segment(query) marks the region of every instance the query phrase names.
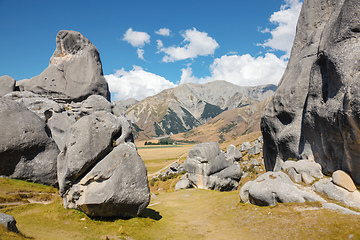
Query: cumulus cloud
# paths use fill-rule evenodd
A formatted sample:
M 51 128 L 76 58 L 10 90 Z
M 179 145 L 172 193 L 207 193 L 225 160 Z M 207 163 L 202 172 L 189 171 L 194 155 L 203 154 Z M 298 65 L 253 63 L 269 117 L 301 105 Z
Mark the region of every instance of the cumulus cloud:
M 253 57 L 249 54 L 241 55 L 225 55 L 220 58 L 216 58 L 210 66 L 211 76 L 203 78 L 197 78 L 192 75 L 192 69 L 188 67 L 182 70 L 181 80 L 180 83 L 190 82 L 203 83 L 216 80 L 224 80 L 242 86 L 253 86 L 267 84 L 278 84 L 286 67 L 287 63 L 283 58 L 279 58 L 275 55 L 271 53 L 266 53 L 265 56 Z
M 274 50 L 278 50 L 283 51 L 286 53 L 283 57 L 289 58 L 291 49 L 293 43 L 296 30 L 296 26 L 302 5 L 302 2 L 299 0 L 285 0 L 285 4 L 281 6 L 279 11 L 273 13 L 270 18 L 270 22 L 275 24 L 278 26 L 271 30 L 267 29 L 260 31 L 264 33 L 270 32 L 271 38 L 267 40 L 262 44 L 258 44 L 264 47 L 269 47 Z
M 171 33 L 170 29 L 166 28 L 162 28 L 160 29 L 154 33 L 157 33 L 155 34 L 161 35 L 166 37 L 170 36 L 170 31 Z
M 144 56 L 144 50 L 140 48 L 138 48 L 137 51 L 138 57 L 141 59 L 145 60 L 143 54 Z
M 146 42 L 148 45 L 150 42 L 150 36 L 149 34 L 145 32 L 135 31 L 134 32 L 132 28 L 130 28 L 125 32 L 123 40 L 129 43 L 134 47 L 141 47 L 145 46 Z
M 192 68 L 188 66 L 189 67 L 181 69 L 182 73 L 180 81 L 180 85 L 181 84 L 188 82 L 197 83 L 199 82 L 199 79 L 198 78 L 193 76 L 192 73 Z
M 214 54 L 215 50 L 220 46 L 213 38 L 209 37 L 207 33 L 198 31 L 196 28 L 186 30 L 183 34 L 181 34 L 184 39 L 183 42 L 186 46 L 179 46 L 161 47 L 159 52 L 163 52 L 166 54 L 163 58 L 163 62 L 172 62 L 180 60 L 191 59 L 195 58 L 199 56 L 205 56 Z
M 164 47 L 162 46 L 164 46 L 162 41 L 161 40 L 157 40 L 157 48 L 160 49 Z
M 133 69 L 129 71 L 124 70 L 124 68 L 117 70 L 114 74 L 104 75 L 109 85 L 109 90 L 114 96 L 114 101 L 123 100 L 130 98 L 134 98 L 138 100 L 141 100 L 145 98 L 156 94 L 165 89 L 175 87 L 176 85 L 163 77 L 144 70 L 138 66 L 133 66 Z

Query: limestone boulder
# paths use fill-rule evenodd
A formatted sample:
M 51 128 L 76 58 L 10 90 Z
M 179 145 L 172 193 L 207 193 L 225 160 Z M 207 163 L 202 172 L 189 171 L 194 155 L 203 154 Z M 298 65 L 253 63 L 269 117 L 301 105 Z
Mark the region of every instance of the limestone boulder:
M 240 161 L 242 158 L 242 154 L 235 146 L 231 144 L 231 145 L 228 146 L 226 153 L 226 158 L 230 159 L 234 159 L 236 161 Z
M 342 187 L 347 190 L 351 192 L 353 192 L 357 190 L 357 189 L 354 183 L 349 175 L 343 171 L 339 170 L 336 170 L 332 175 L 333 183 L 337 185 L 338 186 Z
M 123 217 L 125 218 L 137 216 L 150 202 L 150 194 L 147 177 L 147 171 L 144 163 L 138 154 L 135 145 L 131 143 L 123 143 L 117 146 L 105 157 L 92 168 L 80 179 L 69 188 L 68 192 L 64 196 L 64 206 L 68 208 L 75 208 L 84 211 L 88 216 L 95 217 Z
M 112 149 L 117 139 L 121 137 L 122 133 L 122 128 L 121 121 L 116 117 L 110 113 L 102 111 L 99 111 L 87 116 L 83 117 L 73 124 L 68 134 L 68 137 L 66 141 L 65 146 L 59 155 L 57 163 L 59 187 L 60 194 L 63 196 L 69 187 L 81 177 L 86 171 L 109 153 Z
M 59 102 L 69 102 L 73 101 L 77 102 L 82 101 L 92 95 L 100 95 L 104 97 L 108 100 L 110 99 L 110 94 L 108 89 L 108 85 L 103 75 L 102 66 L 98 50 L 88 39 L 78 32 L 63 30 L 57 34 L 56 41 L 56 48 L 50 60 L 49 66 L 38 76 L 32 78 L 18 83 L 18 85 L 26 91 L 30 91 Z
M 16 82 L 15 79 L 14 79 L 9 76 L 5 75 L 0 77 L 0 97 L 4 96 L 5 95 L 10 92 L 15 91 L 15 86 Z
M 269 172 L 263 174 L 253 181 L 246 182 L 241 189 L 239 194 L 241 202 L 245 203 L 249 202 L 256 205 L 263 206 L 273 206 L 278 203 L 293 202 L 297 202 L 302 203 L 306 201 L 324 201 L 320 197 L 313 193 L 302 190 L 295 186 L 289 177 L 285 173 L 281 172 L 273 172 L 269 171 Z
M 51 137 L 51 132 L 46 123 L 22 104 L 4 97 L 0 99 L 0 122 L 4 125 L 0 130 L 0 159 L 0 175 L 4 175 L 9 177 L 50 185 L 54 185 L 57 183 L 56 168 L 57 157 L 59 153 L 59 149 L 54 141 Z
M 335 184 L 334 183 L 331 178 L 325 178 L 320 180 L 313 185 L 313 189 L 317 192 L 327 195 L 330 198 L 343 203 L 349 206 L 354 207 L 360 209 L 360 192 L 356 190 L 352 192 L 347 190 L 346 189 Z
M 240 164 L 233 158 L 226 158 L 225 153 L 221 151 L 218 144 L 214 142 L 207 142 L 198 144 L 189 150 L 187 158 L 184 163 L 184 167 L 188 174 L 187 177 L 193 187 L 224 191 L 230 191 L 236 189 L 241 178 L 241 171 Z
M 360 53 L 359 28 L 360 15 L 358 13 L 360 2 L 355 0 L 309 0 L 304 2 L 299 18 L 296 35 L 287 68 L 280 82 L 274 97 L 266 108 L 261 121 L 261 127 L 264 138 L 264 157 L 267 170 L 280 170 L 283 161 L 288 158 L 307 159 L 313 160 L 321 164 L 324 173 L 330 174 L 337 170 L 343 170 L 350 173 L 355 183 L 360 184 L 360 166 L 359 162 L 360 150 L 359 142 L 360 134 L 359 128 L 360 122 L 359 114 L 360 110 L 360 70 L 358 66 L 358 57 Z
M 251 143 L 249 142 L 245 142 L 241 144 L 240 149 L 241 152 L 250 150 L 251 148 Z
M 16 221 L 14 217 L 13 216 L 2 213 L 0 213 L 0 224 L 4 225 L 7 229 L 14 232 L 18 232 L 18 230 L 16 226 Z

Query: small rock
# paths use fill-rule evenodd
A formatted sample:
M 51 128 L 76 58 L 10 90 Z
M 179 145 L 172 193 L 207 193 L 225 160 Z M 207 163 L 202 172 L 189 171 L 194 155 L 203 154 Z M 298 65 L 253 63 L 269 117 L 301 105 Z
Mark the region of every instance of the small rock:
M 255 155 L 259 154 L 261 151 L 262 145 L 260 143 L 256 143 L 256 144 L 253 145 L 255 146 L 252 146 L 248 153 L 248 154 Z
M 14 232 L 18 232 L 18 230 L 16 226 L 16 221 L 13 216 L 2 213 L 0 213 L 0 224 L 4 225 L 7 229 Z
M 336 170 L 332 175 L 334 185 L 335 184 L 346 189 L 347 190 L 351 192 L 354 192 L 356 189 L 356 187 L 353 181 L 349 175 L 343 171 L 341 170 Z
M 184 179 L 182 180 L 181 180 L 178 182 L 177 183 L 175 186 L 175 190 L 177 191 L 181 189 L 185 189 L 192 188 L 192 186 L 189 180 L 188 179 Z
M 240 161 L 242 158 L 242 154 L 235 146 L 231 144 L 231 145 L 228 146 L 226 153 L 226 157 L 230 159 L 234 159 L 236 161 Z
M 251 148 L 251 143 L 249 142 L 245 142 L 241 144 L 240 149 L 241 152 L 250 150 Z

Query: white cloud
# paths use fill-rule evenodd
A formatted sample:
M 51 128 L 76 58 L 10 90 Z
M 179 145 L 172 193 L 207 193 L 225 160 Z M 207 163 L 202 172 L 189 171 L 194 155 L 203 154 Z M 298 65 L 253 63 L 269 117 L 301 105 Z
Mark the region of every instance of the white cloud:
M 288 62 L 282 58 L 279 58 L 275 55 L 271 53 L 266 53 L 264 57 L 260 56 L 255 58 L 248 54 L 244 55 L 230 55 L 232 56 L 225 55 L 220 58 L 215 59 L 213 63 L 210 65 L 211 77 L 197 78 L 192 75 L 192 69 L 189 67 L 182 69 L 182 74 L 180 83 L 189 82 L 203 83 L 218 80 L 224 80 L 242 86 L 253 86 L 267 84 L 277 84 L 281 78 Z
M 143 47 L 146 43 L 149 44 L 150 42 L 150 36 L 149 34 L 145 32 L 134 31 L 132 30 L 134 29 L 130 28 L 125 32 L 123 40 L 129 43 L 134 47 Z
M 164 46 L 162 41 L 161 40 L 157 40 L 157 48 L 160 49 L 164 47 L 162 46 Z
M 192 73 L 192 68 L 188 66 L 189 67 L 181 69 L 182 73 L 180 81 L 180 84 L 186 83 L 187 82 L 191 82 L 196 83 L 200 80 L 199 79 L 193 76 Z
M 186 45 L 181 47 L 177 46 L 164 47 L 160 48 L 160 52 L 164 52 L 166 54 L 163 58 L 163 62 L 172 62 L 180 60 L 191 59 L 195 58 L 199 56 L 205 56 L 214 54 L 214 51 L 220 46 L 213 38 L 209 37 L 207 33 L 198 31 L 194 27 L 193 29 L 189 29 L 185 31 L 182 35 L 184 39 L 183 43 L 186 43 Z
M 141 59 L 145 60 L 143 54 L 144 56 L 144 50 L 140 48 L 138 48 L 137 51 L 138 57 Z
M 172 32 L 167 28 L 162 28 L 155 32 L 156 34 L 161 35 L 166 37 L 170 36 L 170 32 Z
M 271 30 L 266 29 L 261 32 L 270 32 L 272 36 L 270 39 L 266 40 L 263 44 L 258 44 L 264 47 L 269 47 L 275 50 L 280 50 L 286 52 L 284 57 L 289 58 L 291 49 L 294 39 L 296 30 L 296 26 L 302 5 L 302 2 L 299 0 L 285 0 L 285 4 L 281 6 L 279 11 L 273 13 L 270 18 L 270 22 L 279 26 Z
M 141 100 L 145 98 L 156 94 L 165 89 L 175 87 L 176 85 L 163 77 L 144 70 L 138 66 L 133 66 L 133 69 L 129 71 L 125 71 L 124 68 L 117 70 L 114 74 L 104 75 L 109 85 L 110 92 L 114 95 L 114 101 L 122 100 L 130 98 L 134 98 L 138 100 Z

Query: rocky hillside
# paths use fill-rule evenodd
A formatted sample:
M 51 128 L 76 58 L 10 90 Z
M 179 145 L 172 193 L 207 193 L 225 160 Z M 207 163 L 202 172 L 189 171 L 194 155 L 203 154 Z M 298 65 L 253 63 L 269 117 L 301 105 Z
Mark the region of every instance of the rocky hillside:
M 171 89 L 167 89 L 154 96 L 145 99 L 129 108 L 128 107 L 127 113 L 133 124 L 134 130 L 140 138 L 161 137 L 186 132 L 210 121 L 220 114 L 228 110 L 243 107 L 257 103 L 273 95 L 276 89 L 276 85 L 267 85 L 252 87 L 241 87 L 225 81 L 215 81 L 210 83 L 202 84 L 186 83 Z
M 262 113 L 265 107 L 269 102 L 271 98 L 269 98 L 261 102 L 257 102 L 257 101 L 250 105 L 225 111 L 220 114 L 208 122 L 198 127 L 187 132 L 178 134 L 171 136 L 174 141 L 194 142 L 213 141 L 221 143 L 235 138 L 248 133 L 260 131 L 260 122 Z

